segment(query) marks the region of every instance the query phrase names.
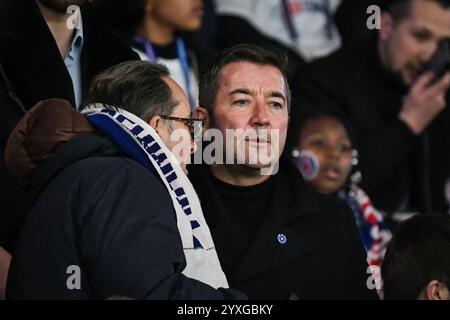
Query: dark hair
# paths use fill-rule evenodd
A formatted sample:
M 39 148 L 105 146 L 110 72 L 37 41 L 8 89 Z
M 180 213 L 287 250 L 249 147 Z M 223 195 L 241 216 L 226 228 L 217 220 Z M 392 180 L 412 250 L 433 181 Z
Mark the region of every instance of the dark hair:
M 417 299 L 422 291 L 430 281 L 437 280 L 443 283 L 450 289 L 450 216 L 442 214 L 420 214 L 400 224 L 391 241 L 388 246 L 381 270 L 384 286 L 384 293 L 385 299 Z
M 221 72 L 225 66 L 235 62 L 248 62 L 260 65 L 277 67 L 282 74 L 285 82 L 288 111 L 290 107 L 291 96 L 286 74 L 288 60 L 285 53 L 276 49 L 270 50 L 254 45 L 248 44 L 240 44 L 228 48 L 224 50 L 216 56 L 214 60 L 205 73 L 200 81 L 199 90 L 199 102 L 201 106 L 206 108 L 210 113 L 214 108 L 216 97 L 219 87 Z
M 144 61 L 128 61 L 113 66 L 96 76 L 92 83 L 82 107 L 83 109 L 87 104 L 94 103 L 102 103 L 116 107 L 119 107 L 130 112 L 147 121 L 154 115 L 170 115 L 173 109 L 179 102 L 174 100 L 171 89 L 161 77 L 169 77 L 169 72 L 166 66 L 154 62 Z
M 96 0 L 92 2 L 92 6 L 97 17 L 103 22 L 117 30 L 121 31 L 132 36 L 136 33 L 136 29 L 142 24 L 145 18 L 145 11 L 147 0 Z
M 342 124 L 345 129 L 354 148 L 356 147 L 355 135 L 350 124 L 343 113 L 330 106 L 311 107 L 311 105 L 304 103 L 301 107 L 301 111 L 296 111 L 295 116 L 291 116 L 290 120 L 286 144 L 285 152 L 289 153 L 288 156 L 291 156 L 291 151 L 298 146 L 300 139 L 300 135 L 305 126 L 309 123 L 316 120 L 326 118 L 333 118 Z
M 389 12 L 393 18 L 394 22 L 398 22 L 405 18 L 409 16 L 410 12 L 410 8 L 412 0 L 381 0 L 381 6 L 382 10 Z M 428 1 L 432 1 L 440 5 L 444 9 L 450 8 L 450 0 L 426 0 Z

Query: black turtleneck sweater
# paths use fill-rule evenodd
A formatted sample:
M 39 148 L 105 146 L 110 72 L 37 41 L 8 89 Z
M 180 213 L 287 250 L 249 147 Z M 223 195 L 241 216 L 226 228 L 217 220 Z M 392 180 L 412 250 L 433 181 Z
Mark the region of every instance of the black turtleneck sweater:
M 250 241 L 254 236 L 264 218 L 266 217 L 272 195 L 272 177 L 261 183 L 253 186 L 238 186 L 226 183 L 214 177 L 212 173 L 210 173 L 215 188 L 220 195 L 226 210 L 239 227 L 242 234 Z
M 444 183 L 450 172 L 450 154 L 448 146 L 450 142 L 450 117 L 448 110 L 443 111 L 423 135 L 417 137 L 398 117 L 404 96 L 408 93 L 408 88 L 403 84 L 398 75 L 387 72 L 380 61 L 375 41 L 365 48 L 344 48 L 326 58 L 316 61 L 298 77 L 299 82 L 294 85 L 294 106 L 291 118 L 300 117 L 298 110 L 307 106 L 341 112 L 346 116 L 353 128 L 360 157 L 360 167 L 363 179 L 361 185 L 371 197 L 376 207 L 389 212 L 401 210 L 436 211 L 447 211 L 447 205 L 444 195 Z

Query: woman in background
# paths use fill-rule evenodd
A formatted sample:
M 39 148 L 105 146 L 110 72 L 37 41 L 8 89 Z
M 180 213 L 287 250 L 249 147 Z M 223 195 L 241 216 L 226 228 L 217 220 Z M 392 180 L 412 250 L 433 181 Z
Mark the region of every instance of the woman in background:
M 358 172 L 351 175 L 352 167 L 357 164 L 357 154 L 350 137 L 350 133 L 342 120 L 336 115 L 318 112 L 311 112 L 300 117 L 301 121 L 292 127 L 290 155 L 295 161 L 307 184 L 317 191 L 334 196 L 346 203 L 352 210 L 364 245 L 367 251 L 367 260 L 370 266 L 380 266 L 383 259 L 387 244 L 391 237 L 391 233 L 384 221 L 382 213 L 373 207 L 371 200 L 363 190 L 357 185 L 356 180 L 360 177 Z

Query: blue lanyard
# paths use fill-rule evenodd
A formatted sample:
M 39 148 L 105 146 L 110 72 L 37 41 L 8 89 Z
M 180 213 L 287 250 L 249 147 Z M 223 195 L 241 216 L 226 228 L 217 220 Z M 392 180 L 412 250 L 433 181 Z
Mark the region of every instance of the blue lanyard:
M 191 107 L 192 111 L 196 108 L 194 99 L 193 99 L 191 91 L 190 76 L 190 69 L 189 62 L 187 54 L 187 51 L 183 40 L 179 37 L 178 37 L 176 41 L 177 50 L 177 54 L 181 64 L 184 78 L 187 90 L 187 93 Z
M 289 33 L 291 40 L 295 42 L 298 38 L 299 36 L 297 30 L 294 25 L 291 14 L 289 4 L 287 0 L 281 0 L 281 2 L 283 14 L 284 19 L 288 28 Z
M 333 17 L 331 13 L 330 5 L 329 0 L 323 0 L 324 9 L 325 11 L 324 13 L 326 17 L 326 24 L 325 28 L 326 30 L 325 32 L 328 39 L 331 40 L 333 37 Z
M 297 29 L 294 24 L 293 19 L 290 8 L 289 1 L 287 0 L 281 0 L 282 9 L 283 17 L 287 26 L 291 40 L 292 41 L 296 42 L 299 37 L 299 33 Z M 322 0 L 323 12 L 326 18 L 325 33 L 328 39 L 332 40 L 333 34 L 333 18 L 331 12 L 329 0 Z
M 190 67 L 186 49 L 185 44 L 182 38 L 178 37 L 176 40 L 177 57 L 180 62 L 182 69 L 184 79 L 191 109 L 193 110 L 196 108 L 195 101 L 192 96 L 191 89 Z M 157 61 L 157 57 L 153 48 L 153 47 L 149 41 L 140 35 L 136 35 L 134 38 L 135 40 L 143 45 L 147 56 L 150 61 Z

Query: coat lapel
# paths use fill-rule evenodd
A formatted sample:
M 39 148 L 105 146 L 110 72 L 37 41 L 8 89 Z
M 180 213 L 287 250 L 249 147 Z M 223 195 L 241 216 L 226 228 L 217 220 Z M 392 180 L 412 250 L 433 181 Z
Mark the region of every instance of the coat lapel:
M 304 216 L 317 210 L 317 205 L 308 194 L 304 188 L 302 179 L 296 171 L 289 170 L 290 163 L 282 163 L 284 172 L 280 171 L 274 178 L 274 182 L 270 209 L 268 215 L 248 247 L 243 253 L 232 274 L 230 280 L 231 284 L 238 284 L 271 271 L 300 258 L 314 250 L 314 244 L 306 237 L 290 227 L 289 223 L 295 220 L 300 219 Z
M 273 177 L 274 181 L 271 204 L 268 214 L 257 231 L 254 238 L 249 242 L 240 230 L 237 224 L 226 211 L 223 203 L 212 182 L 208 166 L 204 165 L 191 166 L 189 170 L 191 179 L 200 198 L 203 211 L 212 235 L 217 252 L 223 269 L 231 285 L 235 285 L 284 265 L 294 260 L 299 259 L 314 249 L 313 242 L 289 226 L 290 222 L 301 219 L 308 214 L 318 210 L 317 204 L 305 188 L 303 181 L 297 169 L 289 162 L 283 160 L 279 174 Z M 287 241 L 283 244 L 283 235 Z
M 280 225 L 276 223 L 266 220 L 251 243 L 247 250 L 245 250 L 230 277 L 230 283 L 236 285 L 255 277 L 259 276 L 277 268 L 287 264 L 292 261 L 299 259 L 313 249 L 312 245 L 307 240 L 285 225 Z M 282 239 L 286 239 L 286 243 L 282 244 Z

